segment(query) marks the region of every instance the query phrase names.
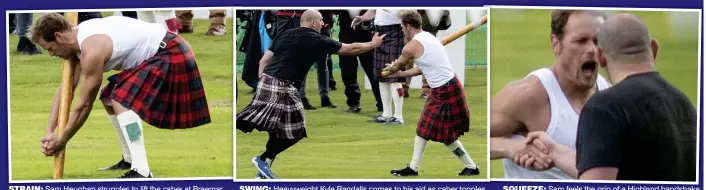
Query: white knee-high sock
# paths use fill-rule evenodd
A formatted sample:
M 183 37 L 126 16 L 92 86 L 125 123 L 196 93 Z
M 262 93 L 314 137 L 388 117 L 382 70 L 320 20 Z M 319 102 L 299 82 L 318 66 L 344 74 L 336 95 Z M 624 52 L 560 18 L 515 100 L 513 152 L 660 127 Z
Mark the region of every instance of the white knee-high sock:
M 121 129 L 121 127 L 116 115 L 111 115 L 109 114 L 108 116 L 112 125 L 115 130 L 117 134 L 122 147 L 122 152 L 123 158 L 126 162 L 131 163 L 131 159 L 130 150 L 128 146 L 127 140 L 124 135 Z
M 404 92 L 403 88 L 402 83 L 391 83 L 390 88 L 392 99 L 394 103 L 395 108 L 394 113 L 394 117 L 398 119 L 400 122 L 404 123 L 403 114 L 403 99 L 404 101 L 403 94 L 401 96 L 399 92 Z
M 146 176 L 150 175 L 150 170 L 148 164 L 145 146 L 144 143 L 144 139 L 142 121 L 136 113 L 132 111 L 127 111 L 123 113 L 118 115 L 117 118 L 120 124 L 122 132 L 128 144 L 132 158 L 132 169 L 136 169 L 141 175 Z
M 473 169 L 477 168 L 477 166 L 473 161 L 468 153 L 467 153 L 462 144 L 459 140 L 458 140 L 446 146 L 463 162 L 466 168 L 469 168 Z
M 392 101 L 392 93 L 390 90 L 390 85 L 392 84 L 388 83 L 380 82 L 379 85 L 380 91 L 380 95 L 382 100 L 383 106 L 383 117 L 392 117 L 392 111 L 391 107 Z
M 419 171 L 424 153 L 428 143 L 428 141 L 419 136 L 415 136 L 414 153 L 410 164 L 410 168 L 416 171 Z

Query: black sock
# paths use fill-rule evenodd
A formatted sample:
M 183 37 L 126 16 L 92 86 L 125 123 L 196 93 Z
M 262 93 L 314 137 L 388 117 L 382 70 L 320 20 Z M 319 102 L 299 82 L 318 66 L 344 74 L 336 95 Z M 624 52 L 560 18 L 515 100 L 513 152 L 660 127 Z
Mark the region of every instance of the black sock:
M 282 152 L 289 148 L 298 142 L 298 140 L 284 139 L 280 139 L 275 137 L 277 136 L 273 133 L 270 133 L 270 136 L 268 141 L 266 145 L 266 151 L 262 154 L 260 158 L 262 161 L 266 161 L 267 158 L 271 159 L 269 160 L 274 160 L 277 155 Z

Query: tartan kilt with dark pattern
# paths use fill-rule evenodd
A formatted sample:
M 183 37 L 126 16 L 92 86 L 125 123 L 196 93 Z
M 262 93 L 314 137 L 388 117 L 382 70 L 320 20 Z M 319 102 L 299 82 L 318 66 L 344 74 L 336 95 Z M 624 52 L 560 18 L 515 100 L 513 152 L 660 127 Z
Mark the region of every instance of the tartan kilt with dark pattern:
M 104 104 L 110 105 L 111 100 L 118 102 L 123 106 L 139 115 L 142 120 L 155 127 L 162 129 L 186 129 L 196 127 L 210 123 L 211 119 L 205 92 L 195 58 L 194 54 L 189 44 L 181 37 L 175 34 L 167 32 L 162 44 L 165 44 L 154 56 L 144 61 L 134 68 L 124 70 L 108 78 L 109 84 L 101 91 L 100 98 Z
M 465 133 L 469 132 L 470 118 L 470 114 L 466 104 L 466 100 L 463 87 L 456 76 L 454 78 L 441 87 L 436 88 L 432 88 L 418 124 L 417 131 L 417 135 L 427 140 L 444 143 L 452 143 Z
M 307 137 L 305 126 L 304 106 L 298 92 L 297 83 L 290 81 L 280 79 L 264 74 L 263 73 L 256 91 L 254 99 L 241 111 L 236 115 L 236 128 L 246 133 L 251 133 L 255 128 L 259 131 L 266 131 L 271 133 L 275 133 L 278 139 L 291 139 L 298 140 Z
M 375 29 L 379 36 L 380 35 L 387 34 L 384 39 L 382 44 L 374 50 L 374 72 L 377 78 L 378 82 L 398 83 L 402 83 L 406 82 L 407 78 L 386 78 L 382 77 L 382 69 L 384 69 L 386 64 L 389 64 L 400 57 L 403 48 L 405 44 L 404 34 L 400 25 L 388 25 L 386 26 L 375 26 Z M 403 67 L 400 71 L 404 71 L 407 69 Z

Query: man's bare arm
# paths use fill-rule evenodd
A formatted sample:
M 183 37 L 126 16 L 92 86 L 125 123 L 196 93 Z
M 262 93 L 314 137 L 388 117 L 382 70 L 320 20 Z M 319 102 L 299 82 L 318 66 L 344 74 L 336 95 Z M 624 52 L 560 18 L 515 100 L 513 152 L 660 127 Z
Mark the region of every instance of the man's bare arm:
M 261 77 L 267 65 L 269 65 L 274 54 L 272 51 L 268 50 L 264 55 L 259 62 L 259 72 L 258 76 Z
M 418 40 L 412 40 L 406 44 L 403 48 L 400 57 L 396 59 L 391 63 L 384 68 L 383 67 L 383 71 L 397 72 L 403 68 L 408 66 L 413 60 L 418 58 L 422 55 L 424 51 L 424 47 Z M 400 72 L 396 77 L 409 77 L 416 76 L 422 74 L 421 70 L 419 68 L 415 69 L 414 68 L 404 72 Z
M 363 21 L 369 21 L 374 19 L 376 14 L 376 9 L 371 9 L 367 10 L 361 17 L 360 15 L 361 21 L 365 22 Z
M 578 171 L 576 165 L 576 152 L 573 150 L 565 146 L 559 144 L 555 144 L 554 148 L 550 153 L 553 162 L 556 167 L 560 169 L 574 179 L 578 179 Z
M 417 76 L 423 74 L 421 70 L 418 66 L 415 65 L 413 68 L 403 72 L 400 72 L 395 75 L 394 74 L 389 76 L 390 77 L 401 78 L 412 77 Z
M 364 43 L 354 43 L 348 44 L 344 43 L 336 54 L 338 55 L 349 56 L 359 55 L 366 52 L 371 50 L 377 47 L 376 45 L 371 42 L 366 42 Z
M 578 171 L 576 165 L 576 151 L 566 146 L 557 143 L 543 131 L 534 131 L 527 134 L 526 144 L 533 144 L 531 152 L 535 152 L 534 155 L 549 153 L 548 156 L 551 160 L 554 166 L 560 169 L 569 176 L 574 179 L 578 179 Z M 537 149 L 538 145 L 542 148 Z M 543 153 L 536 153 L 541 152 Z
M 369 9 L 361 16 L 357 16 L 352 20 L 350 28 L 351 27 L 352 29 L 356 29 L 359 24 L 363 22 L 372 20 L 375 18 L 376 10 L 377 9 Z
M 63 144 L 66 144 L 84 124 L 92 109 L 93 104 L 97 96 L 101 84 L 104 64 L 109 60 L 112 53 L 112 41 L 107 35 L 95 35 L 87 38 L 83 43 L 84 51 L 82 52 L 81 65 L 84 77 L 84 81 L 81 86 L 80 96 L 70 116 L 66 127 L 60 138 Z
M 386 34 L 380 35 L 377 34 L 379 33 L 375 33 L 371 41 L 370 42 L 360 43 L 355 43 L 347 44 L 343 43 L 341 47 L 336 54 L 339 55 L 350 56 L 354 55 L 358 55 L 374 49 L 375 48 L 379 47 L 381 45 Z
M 511 136 L 523 131 L 528 131 L 523 124 L 527 119 L 531 119 L 532 109 L 536 104 L 536 97 L 536 93 L 531 80 L 527 79 L 524 79 L 510 83 L 506 86 L 493 97 L 491 101 L 490 110 L 491 121 L 490 122 L 490 149 L 491 159 L 500 159 L 504 158 L 513 159 L 515 155 L 526 147 L 523 139 L 512 139 Z
M 56 91 L 50 110 L 49 120 L 46 129 L 46 136 L 49 136 L 53 134 L 58 124 L 59 105 L 61 94 L 61 86 L 59 86 Z M 70 60 L 74 68 L 73 84 L 72 88 L 71 99 L 73 99 L 75 90 L 80 80 L 81 73 L 80 60 L 75 56 Z

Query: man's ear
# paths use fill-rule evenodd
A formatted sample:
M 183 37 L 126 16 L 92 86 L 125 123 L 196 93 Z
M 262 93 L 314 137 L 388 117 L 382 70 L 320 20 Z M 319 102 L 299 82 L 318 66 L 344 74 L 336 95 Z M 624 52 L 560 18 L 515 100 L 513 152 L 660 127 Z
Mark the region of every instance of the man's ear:
M 550 36 L 551 48 L 554 55 L 556 56 L 560 54 L 561 46 L 560 40 L 555 34 L 551 34 Z
M 61 32 L 55 32 L 54 35 L 55 40 L 53 40 L 58 42 L 61 38 L 62 40 L 63 36 Z
M 598 48 L 597 56 L 597 60 L 599 64 L 600 67 L 602 68 L 606 68 L 607 66 L 607 61 L 605 57 L 605 55 L 602 48 Z
M 657 40 L 656 39 L 652 39 L 651 43 L 652 53 L 653 58 L 655 61 L 656 63 L 656 57 L 658 53 L 659 45 Z

